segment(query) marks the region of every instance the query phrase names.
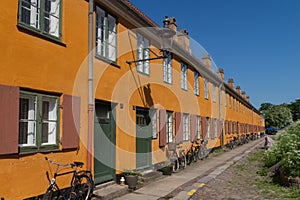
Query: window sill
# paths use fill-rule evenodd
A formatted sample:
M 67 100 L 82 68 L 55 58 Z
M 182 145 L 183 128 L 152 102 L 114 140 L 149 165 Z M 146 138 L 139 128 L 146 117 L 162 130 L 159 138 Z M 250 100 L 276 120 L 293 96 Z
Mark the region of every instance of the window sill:
M 171 83 L 169 82 L 164 81 L 165 84 L 172 85 L 172 81 Z
M 61 46 L 66 47 L 67 45 L 60 40 L 60 39 L 50 35 L 41 33 L 42 32 L 37 31 L 37 30 L 26 25 L 21 23 L 18 23 L 17 26 L 18 30 L 22 32 L 26 33 L 30 35 L 32 35 L 39 38 L 44 39 L 48 41 L 52 42 Z
M 101 56 L 96 53 L 95 56 L 95 58 L 100 60 L 108 64 L 120 69 L 121 68 L 117 63 L 117 61 L 113 61 Z
M 58 145 L 46 145 L 48 146 L 43 146 L 38 149 L 37 147 L 29 147 L 31 146 L 25 147 L 19 147 L 19 154 L 22 155 L 33 154 L 38 153 L 53 152 L 58 151 L 62 151 L 60 150 Z
M 139 74 L 150 77 L 150 72 L 149 74 L 136 70 Z

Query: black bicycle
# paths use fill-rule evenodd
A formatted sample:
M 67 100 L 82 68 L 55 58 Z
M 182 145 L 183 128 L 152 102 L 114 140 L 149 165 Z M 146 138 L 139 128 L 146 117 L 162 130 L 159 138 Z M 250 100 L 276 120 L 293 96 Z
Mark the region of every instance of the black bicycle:
M 195 142 L 192 142 L 190 147 L 188 151 L 186 156 L 187 164 L 189 165 L 193 162 L 197 162 L 197 158 L 200 150 L 200 146 L 197 141 L 193 141 Z
M 80 168 L 85 164 L 81 162 L 75 162 L 68 164 L 61 164 L 57 162 L 51 160 L 46 157 L 45 158 L 48 162 L 48 164 L 56 165 L 56 168 L 52 178 L 50 179 L 48 171 L 47 173 L 47 177 L 50 183 L 42 199 L 45 200 L 89 200 L 91 197 L 93 193 L 94 183 L 91 176 L 91 172 L 87 170 L 81 170 L 77 171 L 78 166 Z M 71 183 L 69 188 L 62 191 L 59 187 L 56 182 L 56 178 L 60 176 L 66 175 L 67 174 L 73 174 L 72 176 Z M 71 167 L 71 170 L 67 171 L 68 172 L 59 173 L 59 167 L 69 167 L 67 166 Z M 51 170 L 50 165 L 49 166 Z

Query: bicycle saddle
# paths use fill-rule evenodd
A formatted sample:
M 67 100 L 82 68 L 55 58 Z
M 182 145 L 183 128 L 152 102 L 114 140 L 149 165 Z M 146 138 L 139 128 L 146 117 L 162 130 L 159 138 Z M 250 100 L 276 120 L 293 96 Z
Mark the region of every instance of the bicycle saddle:
M 82 162 L 74 162 L 73 164 L 78 167 L 81 167 L 85 164 Z

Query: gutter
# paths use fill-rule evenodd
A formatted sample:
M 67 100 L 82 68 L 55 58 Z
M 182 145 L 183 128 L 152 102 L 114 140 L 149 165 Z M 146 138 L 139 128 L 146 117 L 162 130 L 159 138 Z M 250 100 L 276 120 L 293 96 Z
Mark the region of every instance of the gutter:
M 87 170 L 91 170 L 92 166 L 92 153 L 93 147 L 92 149 L 93 129 L 93 118 L 94 108 L 93 87 L 93 26 L 94 22 L 93 18 L 94 4 L 94 0 L 89 0 L 88 24 L 88 125 L 87 146 Z

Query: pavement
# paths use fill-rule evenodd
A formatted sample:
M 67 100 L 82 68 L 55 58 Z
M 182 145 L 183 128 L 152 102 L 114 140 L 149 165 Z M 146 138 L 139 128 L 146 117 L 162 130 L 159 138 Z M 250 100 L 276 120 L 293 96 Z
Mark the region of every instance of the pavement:
M 263 144 L 264 139 L 260 138 L 221 154 L 217 156 L 212 155 L 207 159 L 193 163 L 185 169 L 173 174 L 170 176 L 166 176 L 162 175 L 158 172 L 151 172 L 143 176 L 148 177 L 143 186 L 133 191 L 129 190 L 127 186 L 121 186 L 112 182 L 98 186 L 94 192 L 94 196 L 91 200 L 99 200 L 97 199 L 106 200 L 110 199 L 123 200 L 157 200 L 157 199 L 161 200 L 165 199 L 182 200 L 189 199 L 209 182 L 214 179 L 232 165 L 250 153 L 254 149 Z

